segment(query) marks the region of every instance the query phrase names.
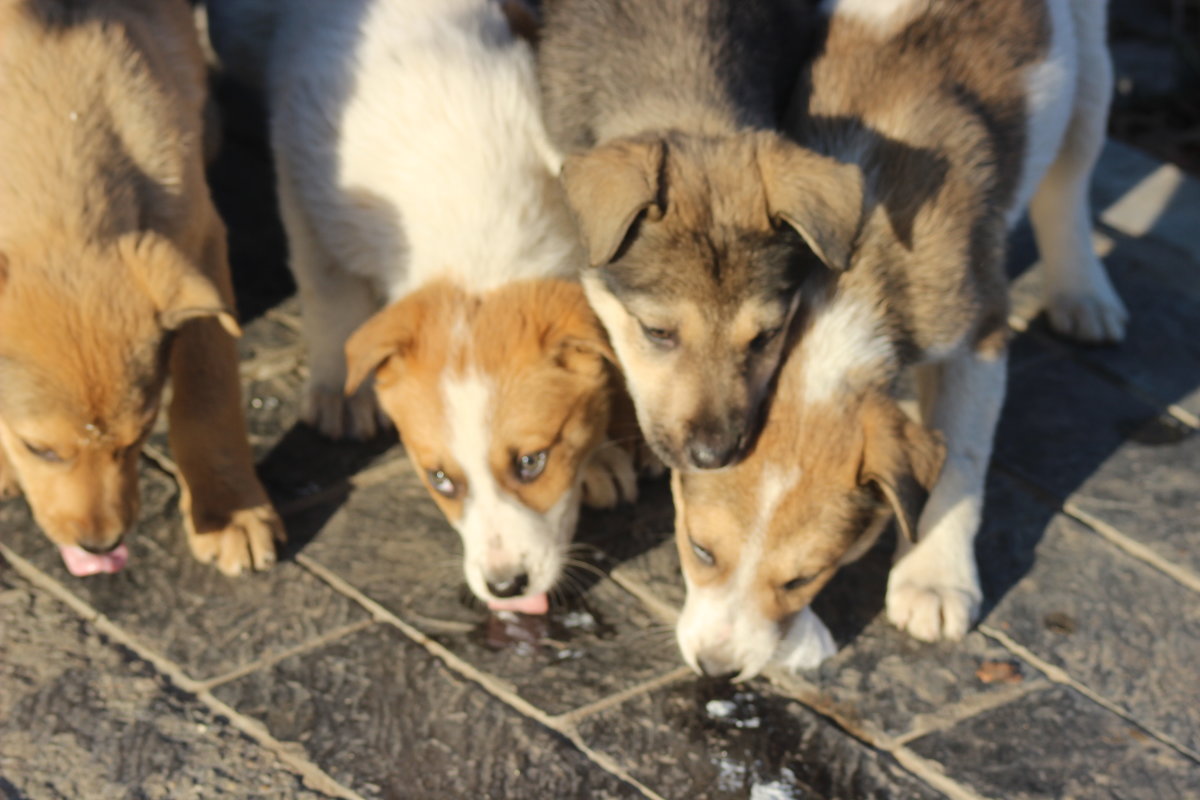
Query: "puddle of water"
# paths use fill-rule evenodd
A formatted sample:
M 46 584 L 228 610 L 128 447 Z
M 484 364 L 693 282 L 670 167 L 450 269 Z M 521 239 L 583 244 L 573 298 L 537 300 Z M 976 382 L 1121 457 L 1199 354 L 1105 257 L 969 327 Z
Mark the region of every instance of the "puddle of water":
M 578 599 L 564 607 L 554 608 L 546 615 L 529 615 L 512 612 L 485 612 L 486 616 L 469 636 L 492 651 L 509 651 L 521 657 L 543 656 L 553 661 L 575 660 L 585 656 L 585 644 L 588 639 L 610 639 L 616 636 L 616 628 L 605 621 L 602 615 Z M 477 610 L 483 605 L 472 597 L 463 604 Z

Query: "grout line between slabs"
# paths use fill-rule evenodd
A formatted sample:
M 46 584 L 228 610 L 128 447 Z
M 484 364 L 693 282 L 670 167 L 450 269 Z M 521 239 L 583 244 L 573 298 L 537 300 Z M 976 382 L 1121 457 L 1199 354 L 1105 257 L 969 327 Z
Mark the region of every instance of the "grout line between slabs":
M 961 703 L 951 708 L 945 716 L 935 716 L 929 719 L 920 721 L 907 731 L 891 738 L 892 747 L 898 749 L 907 746 L 910 742 L 928 735 L 948 730 L 972 718 L 1009 704 L 1026 696 L 1049 687 L 1051 683 L 1038 679 L 1026 681 L 1006 691 L 1002 690 L 991 692 L 983 695 L 974 703 Z
M 174 685 L 192 695 L 211 712 L 227 719 L 232 726 L 296 771 L 309 788 L 349 800 L 365 800 L 360 795 L 339 783 L 316 764 L 295 753 L 296 745 L 291 746 L 275 738 L 262 723 L 241 713 L 217 698 L 200 683 L 189 677 L 179 665 L 149 648 L 56 580 L 1 543 L 0 553 L 17 572 L 32 584 L 66 605 L 109 639 L 127 648 L 149 664 Z
M 448 668 L 480 686 L 499 700 L 523 715 L 566 738 L 597 766 L 634 787 L 650 800 L 664 800 L 662 796 L 643 784 L 610 756 L 594 750 L 583 740 L 574 724 L 546 713 L 516 693 L 508 683 L 476 667 L 405 621 L 382 605 L 321 564 L 301 553 L 295 557 L 296 562 L 337 591 L 355 601 L 372 614 L 376 620 L 389 624 L 443 662 Z
M 1115 703 L 1074 678 L 1064 669 L 1045 660 L 1014 639 L 1004 632 L 989 625 L 981 624 L 976 628 L 1043 672 L 1051 681 L 1069 687 L 1146 732 L 1149 735 L 1193 761 L 1200 764 L 1200 754 L 1172 737 L 1153 728 L 1139 720 Z
M 196 682 L 197 686 L 207 691 L 262 669 L 270 667 L 288 658 L 314 650 L 376 624 L 376 620 L 368 618 L 333 629 L 299 644 L 245 664 L 216 677 Z
M 681 666 L 657 677 L 609 695 L 589 704 L 576 708 L 553 717 L 561 726 L 574 725 L 584 718 L 618 706 L 629 700 L 652 692 L 662 687 L 681 680 L 692 675 L 691 669 L 685 666 Z
M 890 752 L 903 768 L 952 800 L 990 800 L 985 796 L 977 793 L 947 776 L 939 763 L 926 759 L 906 747 L 902 747 Z

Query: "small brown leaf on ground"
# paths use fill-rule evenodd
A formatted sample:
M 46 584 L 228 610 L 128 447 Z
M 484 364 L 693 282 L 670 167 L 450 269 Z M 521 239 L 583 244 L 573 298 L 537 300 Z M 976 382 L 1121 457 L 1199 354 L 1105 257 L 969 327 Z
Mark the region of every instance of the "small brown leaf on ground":
M 975 674 L 978 679 L 984 684 L 998 683 L 1013 684 L 1020 683 L 1023 679 L 1019 667 L 1015 662 L 1007 661 L 995 661 L 989 660 L 981 663 Z

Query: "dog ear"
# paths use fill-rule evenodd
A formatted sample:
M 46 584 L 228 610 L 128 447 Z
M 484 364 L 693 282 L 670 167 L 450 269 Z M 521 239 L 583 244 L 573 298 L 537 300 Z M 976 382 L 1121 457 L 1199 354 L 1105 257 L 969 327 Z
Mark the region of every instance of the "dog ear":
M 911 542 L 916 543 L 920 516 L 930 493 L 940 474 L 945 457 L 945 447 L 940 435 L 911 420 L 890 396 L 880 393 L 869 397 L 863 411 L 865 440 L 863 457 L 859 473 L 859 484 L 873 485 L 882 493 L 894 512 L 901 534 Z
M 117 242 L 118 254 L 138 278 L 158 310 L 159 322 L 164 330 L 177 330 L 187 322 L 196 319 L 215 318 L 231 336 L 238 337 L 242 333 L 234 312 L 225 301 L 217 285 L 193 265 L 168 239 L 152 232 L 137 232 L 123 235 Z
M 847 270 L 862 220 L 865 189 L 862 171 L 857 165 L 841 163 L 791 142 L 773 133 L 762 134 L 757 145 L 757 161 L 765 191 L 767 208 L 772 220 L 786 223 L 796 230 L 819 258 L 830 268 L 839 271 Z
M 422 298 L 417 294 L 395 302 L 376 313 L 350 336 L 345 345 L 347 372 L 345 391 L 347 396 L 354 394 L 366 379 L 377 372 L 391 357 L 404 355 L 414 344 L 424 315 Z
M 665 142 L 655 139 L 625 139 L 606 144 L 584 153 L 568 156 L 563 165 L 562 178 L 568 200 L 578 222 L 591 266 L 598 266 L 611 262 L 638 216 L 647 209 L 656 219 L 663 212 L 657 205 L 660 177 L 665 151 Z
M 544 293 L 538 302 L 539 312 L 553 314 L 544 333 L 543 346 L 555 363 L 569 371 L 585 374 L 600 374 L 604 361 L 616 366 L 617 360 L 605 330 L 588 303 L 581 287 L 575 283 L 564 281 L 545 282 L 540 288 Z

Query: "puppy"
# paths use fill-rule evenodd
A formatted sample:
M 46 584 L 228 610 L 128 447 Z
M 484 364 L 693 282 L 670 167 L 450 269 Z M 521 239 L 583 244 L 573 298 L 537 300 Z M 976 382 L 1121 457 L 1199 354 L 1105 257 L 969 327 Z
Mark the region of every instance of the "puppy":
M 790 667 L 810 667 L 832 651 L 832 640 L 806 605 L 838 567 L 861 554 L 878 535 L 882 514 L 894 511 L 902 534 L 887 590 L 887 614 L 894 624 L 920 639 L 960 638 L 978 613 L 981 597 L 972 543 L 980 521 L 984 479 L 1005 387 L 1007 301 L 1003 254 L 1007 229 L 1028 203 L 1042 254 L 1050 322 L 1061 331 L 1089 342 L 1122 337 L 1127 315 L 1090 247 L 1086 183 L 1103 141 L 1111 74 L 1104 42 L 1104 4 L 1081 0 L 900 0 L 866 3 L 845 0 L 825 4 L 830 16 L 824 46 L 799 87 L 791 129 L 805 148 L 861 169 L 862 181 L 826 188 L 846 199 L 846 218 L 830 220 L 830 228 L 856 232 L 842 243 L 849 254 L 844 272 L 816 277 L 805 285 L 794 345 L 757 447 L 740 466 L 718 474 L 676 474 L 677 540 L 689 590 L 677 636 L 686 661 L 701 671 L 750 677 L 775 658 Z M 905 418 L 895 399 L 897 379 L 905 367 L 914 366 L 923 422 L 936 433 Z M 811 195 L 799 162 L 791 191 Z
M 306 417 L 327 435 L 369 436 L 375 429 L 376 402 L 370 379 L 378 372 L 380 397 L 435 499 L 462 533 L 466 548 L 464 567 L 472 590 L 495 608 L 543 612 L 574 529 L 584 485 L 589 500 L 604 506 L 636 496 L 632 455 L 623 447 L 605 446 L 613 378 L 604 362 L 609 347 L 577 287 L 566 286 L 584 260 L 558 175 L 561 163 L 542 126 L 532 48 L 512 31 L 500 4 L 486 0 L 351 0 L 342 2 L 227 0 L 211 5 L 213 40 L 228 69 L 265 83 L 281 208 L 300 294 L 310 361 Z M 265 47 L 244 37 L 266 29 Z
M 493 609 L 545 613 L 548 593 L 561 576 L 582 500 L 594 506 L 612 506 L 621 498 L 637 496 L 631 452 L 637 430 L 620 414 L 621 386 L 609 345 L 578 284 L 564 281 L 537 280 L 514 282 L 483 293 L 470 293 L 446 281 L 429 284 L 381 312 L 352 336 L 347 345 L 350 392 L 373 372 L 381 405 L 398 428 L 415 470 L 464 541 L 464 572 L 471 589 Z
M 801 4 L 783 0 L 559 0 L 548 4 L 539 53 L 545 115 L 554 141 L 569 155 L 562 176 L 592 264 L 582 277 L 588 296 L 607 329 L 626 376 L 643 431 L 663 461 L 675 468 L 713 469 L 735 462 L 753 442 L 771 381 L 778 368 L 784 331 L 795 309 L 801 280 L 810 272 L 845 268 L 850 233 L 835 227 L 850 211 L 833 187 L 855 184 L 858 172 L 822 155 L 801 150 L 780 135 L 782 115 L 805 53 L 809 24 Z M 796 180 L 811 188 L 808 193 L 789 190 Z
M 62 0 L 21 0 L 0 5 L 0 227 L 0 484 L 23 491 L 41 528 L 59 548 L 74 575 L 116 571 L 128 559 L 123 539 L 138 513 L 137 459 L 157 415 L 165 378 L 173 379 L 169 438 L 178 465 L 184 525 L 194 554 L 229 574 L 270 566 L 284 531 L 254 471 L 241 405 L 234 337 L 237 333 L 223 228 L 206 189 L 202 151 L 205 70 L 188 3 L 178 0 L 79 3 Z

